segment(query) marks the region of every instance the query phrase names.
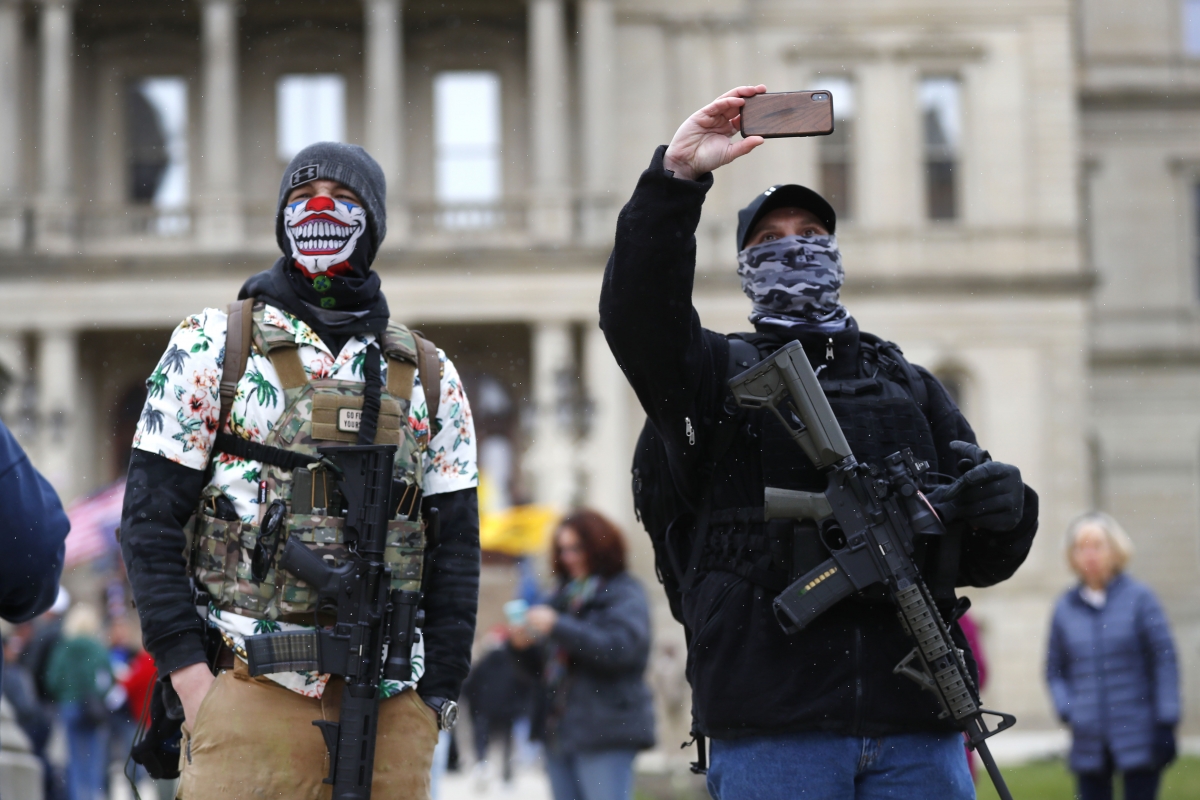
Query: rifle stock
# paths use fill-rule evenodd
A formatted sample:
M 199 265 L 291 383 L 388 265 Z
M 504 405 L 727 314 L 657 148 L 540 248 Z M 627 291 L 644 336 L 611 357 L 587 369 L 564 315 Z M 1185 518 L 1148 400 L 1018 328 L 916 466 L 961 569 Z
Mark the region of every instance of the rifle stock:
M 827 468 L 852 455 L 850 448 L 802 348 L 795 341 L 770 356 L 758 365 L 733 378 L 729 385 L 738 404 L 748 408 L 766 408 L 781 422 L 795 441 L 818 469 Z

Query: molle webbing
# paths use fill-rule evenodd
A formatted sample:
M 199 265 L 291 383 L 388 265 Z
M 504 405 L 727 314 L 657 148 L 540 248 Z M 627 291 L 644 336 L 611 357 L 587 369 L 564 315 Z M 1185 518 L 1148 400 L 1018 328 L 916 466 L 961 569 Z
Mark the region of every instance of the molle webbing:
M 764 521 L 763 507 L 721 509 L 710 512 L 707 534 L 698 558 L 700 571 L 723 571 L 735 574 L 772 592 L 779 592 L 788 585 L 790 575 L 786 565 L 792 542 L 772 532 L 772 526 Z

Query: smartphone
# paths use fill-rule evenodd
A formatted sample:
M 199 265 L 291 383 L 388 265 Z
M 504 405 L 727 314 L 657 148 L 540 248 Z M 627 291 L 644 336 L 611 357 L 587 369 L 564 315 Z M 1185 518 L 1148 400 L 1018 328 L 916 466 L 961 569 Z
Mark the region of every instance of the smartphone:
M 528 602 L 523 599 L 515 599 L 507 602 L 503 605 L 503 610 L 509 624 L 515 627 L 523 627 L 526 622 L 527 612 L 529 608 Z
M 747 98 L 742 109 L 741 120 L 741 133 L 744 138 L 755 135 L 770 138 L 798 137 L 828 135 L 834 132 L 833 95 L 828 89 L 777 93 L 766 93 Z

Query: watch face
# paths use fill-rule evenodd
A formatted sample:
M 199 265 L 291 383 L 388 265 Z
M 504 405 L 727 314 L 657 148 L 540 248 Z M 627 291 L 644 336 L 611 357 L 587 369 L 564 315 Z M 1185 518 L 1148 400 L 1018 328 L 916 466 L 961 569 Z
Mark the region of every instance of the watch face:
M 443 706 L 440 715 L 440 726 L 442 730 L 450 731 L 455 727 L 458 715 L 458 706 L 456 702 L 452 701 L 447 701 Z

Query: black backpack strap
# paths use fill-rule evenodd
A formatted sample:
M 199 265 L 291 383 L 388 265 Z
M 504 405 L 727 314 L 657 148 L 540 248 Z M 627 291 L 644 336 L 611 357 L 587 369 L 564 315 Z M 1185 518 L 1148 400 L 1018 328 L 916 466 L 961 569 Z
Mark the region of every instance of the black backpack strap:
M 219 386 L 220 406 L 218 422 L 218 431 L 223 431 L 232 407 L 237 385 L 244 373 L 248 362 L 251 346 L 253 322 L 253 308 L 256 298 L 247 298 L 230 304 L 227 310 L 227 327 L 221 378 Z
M 913 399 L 927 419 L 929 411 L 928 389 L 922 376 L 905 357 L 900 347 L 894 343 L 868 333 L 860 333 L 860 342 L 875 350 L 879 364 L 889 374 L 902 380 L 907 386 Z

